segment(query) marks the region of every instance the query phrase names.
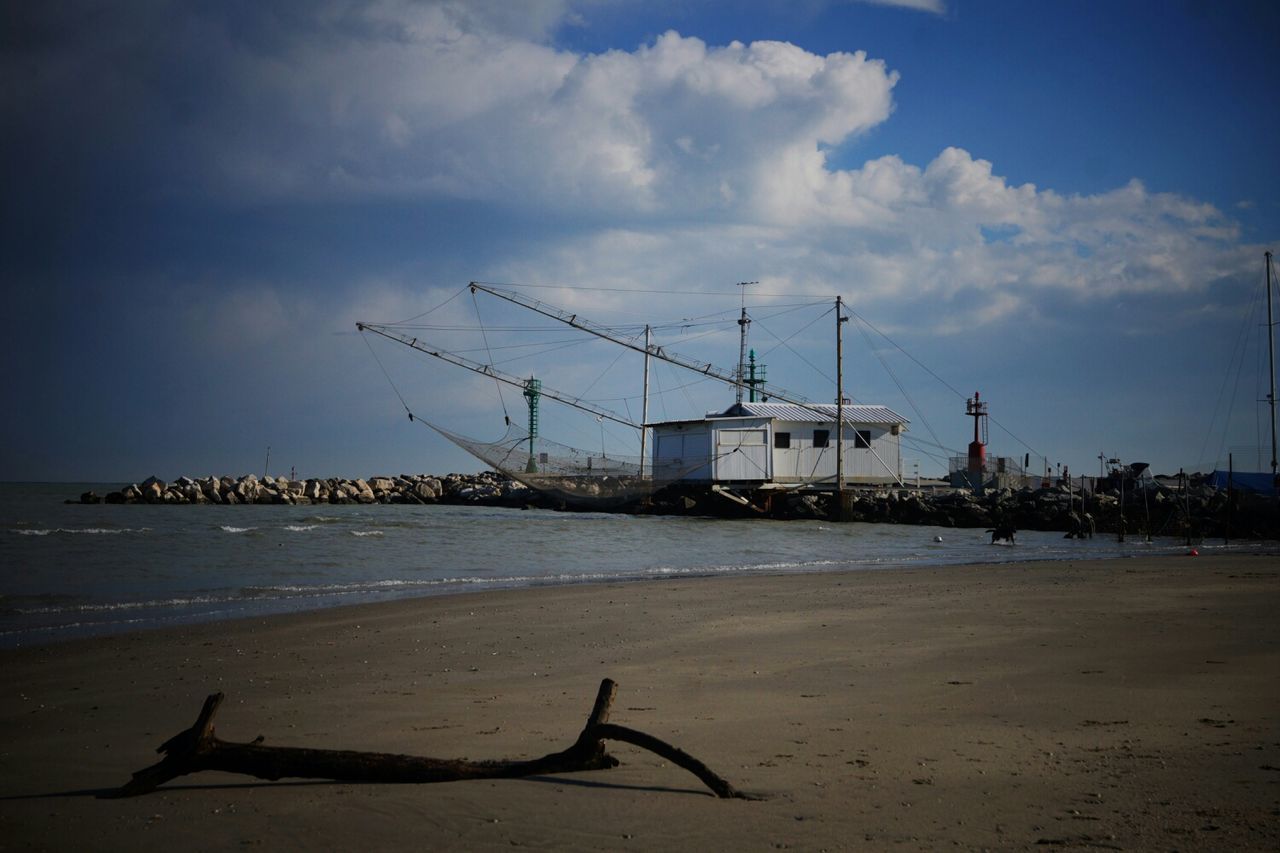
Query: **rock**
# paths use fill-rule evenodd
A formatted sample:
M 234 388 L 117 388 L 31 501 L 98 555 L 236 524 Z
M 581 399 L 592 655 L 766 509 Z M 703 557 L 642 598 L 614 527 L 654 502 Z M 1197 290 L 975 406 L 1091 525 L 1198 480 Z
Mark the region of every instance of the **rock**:
M 99 504 L 102 499 L 94 491 L 90 490 L 82 494 L 79 501 L 82 504 Z

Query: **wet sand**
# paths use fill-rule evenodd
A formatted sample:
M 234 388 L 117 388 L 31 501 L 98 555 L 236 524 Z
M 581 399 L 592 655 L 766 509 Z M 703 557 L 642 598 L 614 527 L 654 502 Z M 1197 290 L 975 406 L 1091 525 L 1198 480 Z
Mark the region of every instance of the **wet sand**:
M 594 849 L 982 849 L 1280 850 L 1280 558 L 1204 556 L 909 569 L 780 577 L 720 578 L 523 590 L 344 608 L 0 652 L 0 849 Z M 717 800 L 692 776 L 624 743 L 609 745 L 623 765 L 611 770 L 534 779 L 410 785 L 258 780 L 213 772 L 183 777 L 146 796 L 122 800 L 96 798 L 154 760 L 158 744 L 190 725 L 207 693 L 226 692 L 216 731 L 225 740 L 394 752 L 443 757 L 533 757 L 568 746 L 577 735 L 604 676 L 620 684 L 612 720 L 666 738 L 761 800 Z

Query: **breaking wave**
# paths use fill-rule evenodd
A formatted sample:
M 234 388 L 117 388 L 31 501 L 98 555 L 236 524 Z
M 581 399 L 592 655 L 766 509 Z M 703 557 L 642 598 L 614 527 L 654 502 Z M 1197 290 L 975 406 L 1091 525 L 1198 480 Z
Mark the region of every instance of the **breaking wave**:
M 15 534 L 26 536 L 46 536 L 54 534 L 81 535 L 117 535 L 134 533 L 139 534 L 149 532 L 152 528 L 63 528 L 17 528 L 10 531 Z

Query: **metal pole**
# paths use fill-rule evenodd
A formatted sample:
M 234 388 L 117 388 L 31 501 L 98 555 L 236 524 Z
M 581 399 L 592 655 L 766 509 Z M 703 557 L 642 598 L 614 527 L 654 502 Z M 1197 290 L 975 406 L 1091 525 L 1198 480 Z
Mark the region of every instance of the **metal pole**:
M 1229 453 L 1228 463 L 1227 498 L 1227 519 L 1224 531 L 1224 545 L 1228 544 L 1233 511 L 1233 484 L 1234 470 L 1233 453 Z
M 1270 381 L 1268 399 L 1270 410 L 1271 432 L 1271 471 L 1274 482 L 1277 471 L 1276 401 L 1275 386 L 1274 337 L 1274 327 L 1272 311 L 1272 291 L 1271 278 L 1272 256 L 1271 251 L 1264 252 L 1266 271 L 1268 324 L 1268 340 Z
M 649 353 L 651 345 L 651 326 L 645 325 L 645 348 L 643 378 L 643 391 L 640 454 L 640 477 L 643 481 L 645 469 L 645 459 L 647 443 L 649 392 Z
M 842 316 L 842 296 L 838 295 L 836 299 L 837 389 L 835 435 L 836 441 L 836 488 L 837 516 L 839 520 L 844 520 L 844 505 L 843 428 L 843 405 L 844 395 L 843 391 L 842 324 L 848 319 Z
M 1125 525 L 1124 502 L 1124 483 L 1125 475 L 1118 457 L 1116 461 L 1119 474 L 1119 527 L 1118 542 L 1125 542 Z
M 738 282 L 737 286 L 742 287 L 742 295 L 741 314 L 738 323 L 740 327 L 740 349 L 737 373 L 736 396 L 736 403 L 740 404 L 743 400 L 744 383 L 746 372 L 746 352 L 748 327 L 751 321 L 747 316 L 745 308 L 745 297 L 746 289 L 749 285 L 759 283 L 758 282 Z

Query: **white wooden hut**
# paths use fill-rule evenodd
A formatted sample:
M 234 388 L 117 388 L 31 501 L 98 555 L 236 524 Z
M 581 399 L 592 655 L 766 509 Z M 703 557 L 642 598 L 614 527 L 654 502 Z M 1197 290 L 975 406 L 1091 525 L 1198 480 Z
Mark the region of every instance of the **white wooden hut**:
M 799 405 L 773 402 L 737 403 L 722 413 L 710 413 L 701 419 L 652 424 L 652 469 L 656 480 L 679 480 L 719 484 L 772 484 L 787 485 L 834 480 L 836 473 L 836 447 L 833 435 L 837 413 L 836 404 Z M 842 440 L 845 481 L 851 483 L 901 482 L 902 475 L 901 436 L 909 421 L 885 406 L 846 404 L 843 408 Z

